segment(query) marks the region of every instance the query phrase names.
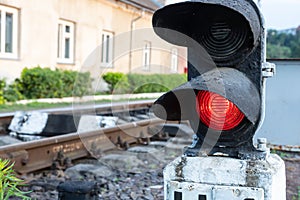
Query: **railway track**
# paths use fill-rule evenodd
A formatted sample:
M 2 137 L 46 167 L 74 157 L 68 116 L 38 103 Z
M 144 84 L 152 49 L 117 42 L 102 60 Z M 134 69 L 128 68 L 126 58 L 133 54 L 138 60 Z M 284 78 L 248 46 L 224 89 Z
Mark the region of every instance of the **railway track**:
M 100 130 L 87 132 L 66 134 L 66 135 L 57 136 L 39 140 L 4 146 L 0 147 L 0 157 L 9 159 L 15 163 L 14 167 L 18 173 L 23 174 L 31 172 L 48 167 L 57 162 L 62 165 L 67 163 L 70 160 L 76 159 L 88 156 L 97 156 L 106 151 L 111 150 L 119 146 L 124 146 L 139 142 L 140 139 L 149 137 L 148 132 L 148 128 L 155 125 L 163 123 L 163 121 L 158 119 L 153 119 L 149 120 L 145 120 L 137 122 L 125 124 L 111 128 L 105 128 Z M 125 133 L 130 131 L 130 135 Z
M 96 130 L 75 132 L 57 136 L 45 138 L 38 140 L 7 145 L 0 147 L 0 157 L 9 159 L 15 163 L 14 167 L 16 171 L 21 174 L 24 174 L 35 171 L 55 165 L 59 165 L 62 166 L 69 163 L 72 160 L 88 156 L 99 156 L 104 152 L 118 147 L 125 148 L 132 144 L 136 144 L 154 135 L 149 134 L 149 128 L 163 123 L 165 121 L 155 118 L 151 118 L 149 119 L 125 123 L 109 128 L 100 128 Z M 92 112 L 97 114 L 106 115 L 111 115 L 112 113 L 120 113 L 125 111 L 129 113 L 133 113 L 139 110 L 149 109 L 152 105 L 152 101 L 124 103 L 116 103 L 113 105 L 98 105 L 91 109 L 87 107 L 75 110 L 71 108 L 48 110 L 41 110 L 53 114 L 76 114 L 80 113 L 81 115 Z M 12 113 L 0 116 L 1 125 L 6 125 L 13 117 Z
M 24 142 L 2 146 L 0 146 L 0 158 L 7 158 L 14 162 L 15 162 L 15 169 L 19 174 L 24 174 L 52 166 L 67 166 L 72 160 L 89 156 L 99 157 L 103 152 L 118 148 L 126 148 L 133 144 L 139 144 L 142 140 L 146 141 L 155 134 L 159 132 L 159 127 L 162 128 L 164 121 L 156 118 L 150 118 L 150 114 L 148 119 L 124 123 L 120 124 L 114 127 L 108 128 L 100 128 L 96 130 L 86 131 L 85 130 L 57 136 L 44 138 L 39 140 Z M 144 112 L 148 112 L 152 105 L 153 101 L 149 100 L 147 101 L 142 101 L 126 103 L 103 104 L 99 105 L 91 106 L 72 107 L 46 110 L 39 110 L 42 112 L 46 112 L 51 114 L 64 115 L 74 115 L 72 116 L 89 114 L 110 116 L 115 115 L 125 118 L 130 118 L 141 111 Z M 13 113 L 6 114 L 0 114 L 0 126 L 7 127 L 13 117 Z M 287 149 L 290 151 L 298 152 L 299 147 L 295 149 Z M 278 146 L 274 145 L 270 147 L 276 150 Z

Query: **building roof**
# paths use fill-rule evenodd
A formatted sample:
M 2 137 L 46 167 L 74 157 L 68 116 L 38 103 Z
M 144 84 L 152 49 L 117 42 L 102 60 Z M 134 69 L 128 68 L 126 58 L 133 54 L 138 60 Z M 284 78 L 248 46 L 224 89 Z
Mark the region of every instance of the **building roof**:
M 120 0 L 120 1 L 130 5 L 144 9 L 151 11 L 154 11 L 163 6 L 161 2 L 163 1 L 159 0 Z

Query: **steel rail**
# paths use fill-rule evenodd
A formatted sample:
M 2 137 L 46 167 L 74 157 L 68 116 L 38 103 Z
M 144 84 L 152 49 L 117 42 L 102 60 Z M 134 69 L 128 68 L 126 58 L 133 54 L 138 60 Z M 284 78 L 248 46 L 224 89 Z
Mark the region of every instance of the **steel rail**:
M 149 107 L 153 104 L 154 100 L 140 100 L 142 101 L 121 102 L 115 102 L 100 104 L 86 103 L 82 105 L 78 104 L 73 104 L 73 106 L 63 107 L 57 108 L 43 109 L 33 110 L 35 111 L 44 112 L 54 114 L 70 114 L 84 112 L 95 112 L 95 113 L 113 111 L 123 110 L 125 108 L 130 109 L 134 109 L 144 107 Z M 0 113 L 0 119 L 5 118 L 9 118 L 13 116 L 15 112 L 10 112 L 8 113 Z
M 150 108 L 155 100 L 140 100 L 142 101 L 120 102 L 114 102 L 102 104 L 95 104 L 87 103 L 83 105 L 78 105 L 74 104 L 73 106 L 59 108 L 43 109 L 34 110 L 34 111 L 43 112 L 50 114 L 68 114 L 76 116 L 77 115 L 92 114 L 96 115 L 101 114 L 108 114 L 112 113 L 113 114 L 123 112 L 136 110 L 146 108 Z M 8 127 L 15 113 L 16 112 L 11 112 L 7 113 L 0 113 L 0 127 Z
M 100 129 L 95 131 L 79 133 L 73 133 L 49 138 L 33 141 L 9 145 L 0 147 L 0 157 L 9 159 L 15 163 L 14 168 L 18 173 L 23 174 L 35 171 L 49 167 L 56 161 L 62 162 L 67 159 L 71 160 L 89 156 L 96 156 L 106 151 L 114 149 L 121 142 L 129 144 L 136 143 L 141 138 L 150 137 L 147 131 L 149 127 L 165 122 L 164 121 L 156 118 L 152 119 L 133 122 L 117 126 L 118 127 Z

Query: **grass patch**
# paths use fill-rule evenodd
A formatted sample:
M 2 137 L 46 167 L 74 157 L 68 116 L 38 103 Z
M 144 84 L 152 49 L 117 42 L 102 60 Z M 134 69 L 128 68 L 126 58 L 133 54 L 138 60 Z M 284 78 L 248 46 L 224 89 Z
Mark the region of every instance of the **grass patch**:
M 286 159 L 293 158 L 297 155 L 299 154 L 296 152 L 291 152 L 282 150 L 278 150 L 272 149 L 271 150 L 270 152 L 274 154 L 276 154 L 283 159 Z
M 24 111 L 30 110 L 45 109 L 50 108 L 63 107 L 70 106 L 73 104 L 71 103 L 48 103 L 32 102 L 34 103 L 22 104 L 16 104 L 16 103 L 0 105 L 0 113 L 7 112 L 13 112 L 21 110 L 26 110 Z
M 45 109 L 56 108 L 69 107 L 73 106 L 73 102 L 67 103 L 47 103 L 35 102 L 31 102 L 33 103 L 23 104 L 19 104 L 15 103 L 7 104 L 0 105 L 0 113 L 12 112 L 19 111 L 25 111 L 36 110 Z M 77 102 L 75 100 L 74 105 L 81 105 L 79 104 L 87 105 L 93 103 L 97 104 L 115 102 L 137 101 L 140 100 L 150 100 L 153 98 L 137 98 L 133 99 L 129 99 L 109 100 L 101 100 L 86 102 L 81 102 L 83 103 Z
M 24 181 L 16 177 L 16 174 L 13 168 L 13 163 L 11 164 L 9 160 L 2 160 L 0 157 L 0 199 L 3 200 L 7 200 L 11 198 L 9 197 L 18 197 L 24 200 L 31 200 L 31 198 L 27 196 L 25 196 L 31 192 L 25 192 L 19 189 L 20 186 L 23 186 Z

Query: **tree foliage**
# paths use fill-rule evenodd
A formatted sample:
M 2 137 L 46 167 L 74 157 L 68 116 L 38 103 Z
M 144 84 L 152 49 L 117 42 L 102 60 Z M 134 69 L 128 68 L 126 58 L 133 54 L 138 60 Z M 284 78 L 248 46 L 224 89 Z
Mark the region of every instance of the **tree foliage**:
M 300 58 L 300 28 L 298 28 L 295 34 L 293 33 L 286 32 L 282 31 L 278 31 L 273 29 L 268 30 L 267 37 L 267 58 Z

